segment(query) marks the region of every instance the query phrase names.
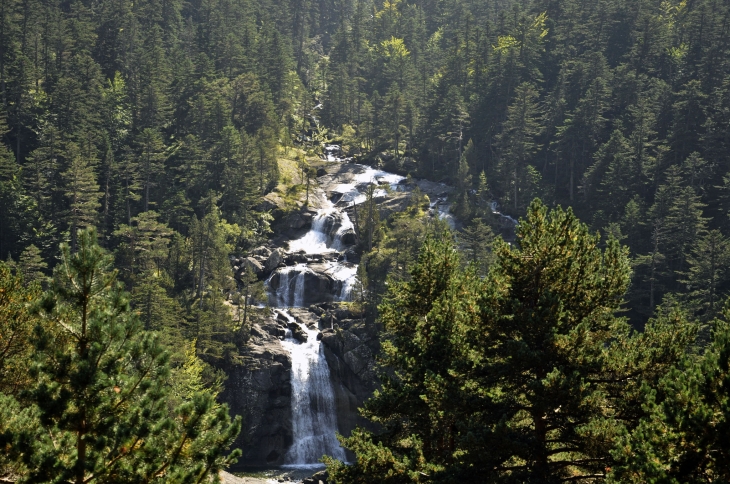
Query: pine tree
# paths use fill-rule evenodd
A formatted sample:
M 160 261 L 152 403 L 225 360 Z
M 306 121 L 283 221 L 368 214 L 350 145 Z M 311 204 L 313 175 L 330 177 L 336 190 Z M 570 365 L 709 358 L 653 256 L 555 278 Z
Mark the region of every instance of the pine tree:
M 39 248 L 32 244 L 23 250 L 19 257 L 18 266 L 24 280 L 29 283 L 34 282 L 40 282 L 45 277 L 44 272 L 48 267 L 47 263 L 43 259 Z
M 39 320 L 30 307 L 30 303 L 40 296 L 40 287 L 35 283 L 27 281 L 21 274 L 15 273 L 7 263 L 0 263 L 0 286 L 3 290 L 0 294 L 0 315 L 2 319 L 0 326 L 0 394 L 16 395 L 29 386 L 31 379 L 27 371 L 28 361 L 32 356 L 33 348 L 33 331 Z
M 76 483 L 95 482 L 204 482 L 237 457 L 236 451 L 226 458 L 222 455 L 240 430 L 240 420 L 231 423 L 225 406 L 216 405 L 211 395 L 200 391 L 170 414 L 166 405 L 168 369 L 168 358 L 153 334 L 142 332 L 139 320 L 129 308 L 128 297 L 116 280 L 116 273 L 109 270 L 111 259 L 96 243 L 95 231 L 79 231 L 77 251 L 72 254 L 68 246 L 62 246 L 62 264 L 56 272 L 53 285 L 43 302 L 45 323 L 35 339 L 35 363 L 32 368 L 33 385 L 24 398 L 32 404 L 38 418 L 35 433 L 22 427 L 5 429 L 1 436 L 3 448 L 26 468 L 22 480 L 32 482 L 59 481 Z
M 705 321 L 709 321 L 717 315 L 719 304 L 723 299 L 721 291 L 727 281 L 726 268 L 730 259 L 730 242 L 717 230 L 712 230 L 699 239 L 688 257 L 688 268 L 680 282 L 686 286 L 685 298 L 690 308 Z
M 461 241 L 462 249 L 465 253 L 467 260 L 475 265 L 477 272 L 481 275 L 485 275 L 493 260 L 492 246 L 495 237 L 490 226 L 489 226 L 477 218 L 472 224 L 464 229 L 462 234 L 458 237 Z
M 712 340 L 702 354 L 689 353 L 653 388 L 645 388 L 643 404 L 647 412 L 636 429 L 622 437 L 614 452 L 618 465 L 613 468 L 611 482 L 682 482 L 686 483 L 723 482 L 730 479 L 730 447 L 724 437 L 729 430 L 730 414 L 728 410 L 728 368 L 730 364 L 730 328 L 727 323 L 730 313 L 726 307 L 721 319 L 713 321 Z
M 160 135 L 155 129 L 147 128 L 139 135 L 138 142 L 140 147 L 139 160 L 139 171 L 144 193 L 143 198 L 143 212 L 150 210 L 150 191 L 152 187 L 157 185 L 156 177 L 163 172 L 164 154 L 164 145 Z
M 528 83 L 523 83 L 515 89 L 515 96 L 507 111 L 507 116 L 503 130 L 498 139 L 500 150 L 500 175 L 504 186 L 503 191 L 505 195 L 512 203 L 513 209 L 517 210 L 520 198 L 519 193 L 525 190 L 527 166 L 532 160 L 537 150 L 536 139 L 540 135 L 539 114 L 536 101 L 538 94 L 534 86 Z
M 342 443 L 355 453 L 358 461 L 351 466 L 328 460 L 329 472 L 336 483 L 363 482 L 386 479 L 390 482 L 431 482 L 447 462 L 452 462 L 457 443 L 459 425 L 470 411 L 459 398 L 460 373 L 464 368 L 466 353 L 463 338 L 477 316 L 477 279 L 472 270 L 463 271 L 457 254 L 445 235 L 443 243 L 431 238 L 424 243 L 417 263 L 411 271 L 411 281 L 391 282 L 387 297 L 379 309 L 386 333 L 380 362 L 393 370 L 382 375 L 383 386 L 364 407 L 363 414 L 383 430 L 376 434 L 359 429 Z
M 84 228 L 94 226 L 97 220 L 101 195 L 94 170 L 97 160 L 88 153 L 82 153 L 76 144 L 70 142 L 67 148 L 67 156 L 69 160 L 69 167 L 61 174 L 65 184 L 64 192 L 69 204 L 67 222 L 71 240 L 71 250 L 75 251 L 77 243 L 77 232 Z
M 634 428 L 641 417 L 642 387 L 654 385 L 677 362 L 694 336 L 694 328 L 671 315 L 648 324 L 645 333 L 633 334 L 624 319 L 616 316 L 631 275 L 626 250 L 610 239 L 602 251 L 598 239 L 569 211 L 550 211 L 536 200 L 518 229 L 519 247 L 497 242 L 495 262 L 483 280 L 470 269 L 464 271 L 447 237 L 426 241 L 408 282 L 392 279 L 380 311 L 385 330 L 382 361 L 386 368 L 382 388 L 365 405 L 363 414 L 380 427 L 378 433 L 359 429 L 341 442 L 355 453 L 357 461 L 350 467 L 328 460 L 330 475 L 337 484 L 383 480 L 394 482 L 561 482 L 580 479 L 604 479 L 614 462 L 611 452 L 619 436 Z

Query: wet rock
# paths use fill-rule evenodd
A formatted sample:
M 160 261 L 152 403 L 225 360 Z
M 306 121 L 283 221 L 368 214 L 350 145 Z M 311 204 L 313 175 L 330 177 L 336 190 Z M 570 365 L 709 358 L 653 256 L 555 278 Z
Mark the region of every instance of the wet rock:
M 305 325 L 310 328 L 316 328 L 318 325 L 319 319 L 317 315 L 304 308 L 290 308 L 289 312 L 294 318 L 297 323 Z
M 355 245 L 357 242 L 357 237 L 355 231 L 352 229 L 350 229 L 341 234 L 340 239 L 341 243 L 345 245 Z
M 334 309 L 334 315 L 337 320 L 343 320 L 352 319 L 354 316 L 352 310 L 348 306 L 340 305 Z
M 343 254 L 344 259 L 348 261 L 349 262 L 357 264 L 360 263 L 361 257 L 359 252 L 353 247 L 351 247 L 346 250 Z
M 292 322 L 288 323 L 288 328 L 292 331 L 292 335 L 294 338 L 302 343 L 308 342 L 308 337 L 307 333 L 303 330 L 299 324 Z
M 304 251 L 300 251 L 287 256 L 285 261 L 287 265 L 294 265 L 298 263 L 307 263 L 308 261 L 307 255 Z
M 300 229 L 306 226 L 308 222 L 307 218 L 306 218 L 300 213 L 294 213 L 289 216 L 287 222 L 288 228 L 293 229 Z M 311 216 L 308 221 L 311 222 Z
M 327 484 L 329 476 L 327 471 L 326 470 L 320 471 L 309 477 L 302 480 L 302 484 Z
M 290 267 L 286 270 L 284 265 L 282 271 L 278 271 L 273 274 L 269 280 L 268 284 L 272 292 L 277 293 L 283 284 L 288 284 L 289 289 L 288 300 L 284 301 L 279 302 L 286 306 L 292 306 L 295 299 L 294 291 L 297 284 L 297 278 L 302 277 L 303 292 L 301 295 L 301 303 L 305 305 L 323 302 L 332 300 L 336 291 L 338 282 L 325 272 L 327 268 L 313 263 L 306 272 L 297 272 L 297 269 Z
M 327 360 L 334 385 L 339 432 L 346 434 L 359 425 L 368 428 L 369 423 L 357 415 L 357 408 L 361 406 L 363 402 L 372 396 L 378 382 L 375 369 L 375 355 L 379 350 L 378 332 L 375 325 L 357 320 L 345 320 L 336 326 L 342 326 L 338 329 L 323 329 L 321 333 L 325 356 Z

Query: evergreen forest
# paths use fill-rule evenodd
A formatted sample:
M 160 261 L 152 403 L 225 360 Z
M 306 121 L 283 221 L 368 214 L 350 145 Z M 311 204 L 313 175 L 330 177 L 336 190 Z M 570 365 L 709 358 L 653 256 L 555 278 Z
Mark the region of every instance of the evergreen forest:
M 269 316 L 265 280 L 239 262 L 280 235 L 293 214 L 306 212 L 329 146 L 336 144 L 348 160 L 448 187 L 453 228 L 428 213 L 430 198 L 416 189 L 402 211 L 380 206 L 370 187 L 356 223 L 359 269 L 350 307 L 380 331 L 380 388 L 360 411 L 371 424 L 339 438 L 353 462 L 324 458 L 333 483 L 730 483 L 730 2 L 713 0 L 0 0 L 0 483 L 213 483 L 241 454 L 232 444 L 245 424 L 221 399 L 230 365 L 247 365 L 240 352 L 250 341 L 252 324 Z

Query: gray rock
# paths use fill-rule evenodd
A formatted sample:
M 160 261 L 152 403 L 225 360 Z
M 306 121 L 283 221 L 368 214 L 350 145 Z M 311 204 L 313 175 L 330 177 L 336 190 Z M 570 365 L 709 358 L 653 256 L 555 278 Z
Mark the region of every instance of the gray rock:
M 287 327 L 292 331 L 292 336 L 296 339 L 302 343 L 308 342 L 308 336 L 306 332 L 302 329 L 300 325 L 296 323 L 290 322 Z
M 265 246 L 261 246 L 251 250 L 251 255 L 253 256 L 257 256 L 267 258 L 270 256 L 272 251 L 267 247 Z
M 304 251 L 300 251 L 300 252 L 293 253 L 289 255 L 286 259 L 286 263 L 289 265 L 293 265 L 299 263 L 307 263 L 308 261 L 307 257 Z
M 289 216 L 287 223 L 288 228 L 293 229 L 300 229 L 304 227 L 307 223 L 307 219 L 299 213 L 294 213 Z M 311 221 L 311 217 L 309 220 Z
M 342 244 L 349 245 L 355 245 L 357 242 L 357 236 L 354 230 L 350 229 L 346 231 L 340 236 L 340 240 Z
M 266 262 L 265 267 L 266 272 L 271 272 L 282 264 L 286 255 L 283 249 L 277 248 L 270 254 Z
M 228 403 L 232 415 L 241 415 L 243 419 L 242 431 L 232 447 L 242 449 L 243 455 L 240 462 L 250 465 L 278 465 L 283 463 L 283 458 L 292 442 L 291 413 L 291 390 L 290 375 L 291 363 L 288 352 L 282 347 L 277 337 L 271 334 L 282 329 L 273 318 L 253 325 L 248 343 L 237 352 L 223 368 L 228 376 L 221 397 L 222 401 Z
M 337 282 L 328 274 L 324 272 L 328 268 L 314 264 L 308 267 L 313 271 L 308 271 L 303 275 L 304 279 L 304 288 L 303 301 L 305 305 L 321 302 L 332 301 Z M 281 272 L 276 272 L 271 277 L 268 283 L 272 291 L 277 291 L 282 280 Z M 290 278 L 298 277 L 291 273 Z
M 243 258 L 241 270 L 242 269 L 246 268 L 254 273 L 258 276 L 262 275 L 264 272 L 264 268 L 260 262 L 252 257 L 248 257 L 244 259 Z
M 346 435 L 358 425 L 369 429 L 372 425 L 357 414 L 357 410 L 372 394 L 377 387 L 378 381 L 375 369 L 375 360 L 374 356 L 379 350 L 378 332 L 375 325 L 359 322 L 359 320 L 344 320 L 340 329 L 325 329 L 321 331 L 325 357 L 328 363 L 335 393 L 335 402 L 337 410 L 339 432 Z

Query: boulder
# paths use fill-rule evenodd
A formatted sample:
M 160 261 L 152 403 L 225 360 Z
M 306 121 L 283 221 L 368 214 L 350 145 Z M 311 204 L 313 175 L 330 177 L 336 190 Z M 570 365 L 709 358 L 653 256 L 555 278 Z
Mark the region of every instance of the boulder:
M 317 169 L 317 177 L 321 177 L 327 175 L 327 171 L 322 167 L 321 167 Z
M 342 259 L 348 262 L 356 264 L 360 263 L 361 259 L 361 255 L 356 249 L 355 247 L 349 247 L 342 255 Z
M 270 256 L 272 251 L 267 247 L 265 246 L 260 246 L 250 251 L 251 255 L 253 256 L 257 256 L 267 258 Z
M 340 237 L 340 242 L 345 245 L 355 245 L 357 242 L 357 237 L 355 231 L 352 229 L 347 229 Z
M 266 262 L 265 267 L 265 272 L 272 272 L 283 263 L 286 254 L 283 249 L 277 248 L 270 254 Z
M 304 251 L 300 251 L 288 255 L 285 260 L 287 265 L 293 265 L 299 263 L 307 263 L 308 259 L 306 254 Z
M 252 257 L 248 257 L 243 259 L 239 273 L 247 269 L 252 272 L 258 276 L 262 275 L 264 272 L 264 268 L 260 262 Z
M 307 333 L 303 330 L 299 324 L 292 322 L 288 323 L 288 328 L 292 331 L 292 335 L 294 338 L 302 343 L 308 342 L 308 337 Z
M 287 221 L 287 225 L 289 229 L 294 229 L 294 230 L 303 228 L 308 222 L 306 218 L 300 213 L 294 213 L 289 216 Z M 311 223 L 311 218 L 309 220 Z

